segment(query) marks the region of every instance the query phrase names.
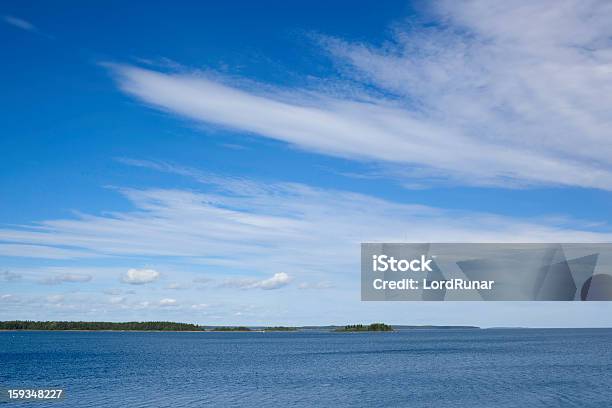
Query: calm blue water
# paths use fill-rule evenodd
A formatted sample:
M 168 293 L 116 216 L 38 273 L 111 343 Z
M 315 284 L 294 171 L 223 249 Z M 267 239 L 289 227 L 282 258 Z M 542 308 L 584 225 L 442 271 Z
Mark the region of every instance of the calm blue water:
M 109 332 L 0 332 L 0 388 L 37 387 L 58 387 L 66 389 L 65 401 L 34 403 L 27 406 L 84 407 L 169 407 L 230 406 L 263 407 L 312 406 L 423 407 L 612 407 L 612 330 L 589 330 L 436 330 L 383 333 L 157 333 Z

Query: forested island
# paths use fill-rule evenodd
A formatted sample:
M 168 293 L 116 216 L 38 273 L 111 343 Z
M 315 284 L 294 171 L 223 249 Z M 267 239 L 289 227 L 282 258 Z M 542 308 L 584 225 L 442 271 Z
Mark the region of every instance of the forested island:
M 290 331 L 296 331 L 299 329 L 296 327 L 276 326 L 272 327 L 267 327 L 262 330 L 266 332 L 273 331 L 283 331 L 281 332 Z
M 162 321 L 156 322 L 88 322 L 78 321 L 74 322 L 68 321 L 4 321 L 0 323 L 0 330 L 62 330 L 66 331 L 70 330 L 95 331 L 204 331 L 201 327 L 193 324 L 169 322 Z
M 361 324 L 351 325 L 347 325 L 342 328 L 339 328 L 334 331 L 339 332 L 389 332 L 395 330 L 391 326 L 383 323 L 373 323 L 367 326 Z
M 237 332 L 235 331 L 241 332 L 252 331 L 252 329 L 247 327 L 241 326 L 223 326 L 221 327 L 216 327 L 212 329 L 208 330 L 210 331 L 229 332 Z

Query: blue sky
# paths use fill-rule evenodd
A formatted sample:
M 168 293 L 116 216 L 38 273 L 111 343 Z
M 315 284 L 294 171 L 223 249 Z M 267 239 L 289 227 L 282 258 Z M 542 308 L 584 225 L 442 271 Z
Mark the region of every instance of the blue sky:
M 128 320 L 168 319 L 213 324 L 319 324 L 382 320 L 393 323 L 571 326 L 611 324 L 608 304 L 424 304 L 359 302 L 359 241 L 465 242 L 514 241 L 583 242 L 610 241 L 612 170 L 611 116 L 608 108 L 612 102 L 610 5 L 594 2 L 569 2 L 551 9 L 549 2 L 501 4 L 443 2 L 431 3 L 385 2 L 385 6 L 341 1 L 297 5 L 271 1 L 257 7 L 241 1 L 223 5 L 123 3 L 25 2 L 2 5 L 0 31 L 5 64 L 0 67 L 3 80 L 0 179 L 0 318 Z

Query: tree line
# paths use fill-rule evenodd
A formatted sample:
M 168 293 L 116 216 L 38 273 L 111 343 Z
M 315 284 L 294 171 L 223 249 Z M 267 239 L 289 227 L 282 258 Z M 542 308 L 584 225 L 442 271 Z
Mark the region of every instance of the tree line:
M 383 323 L 373 323 L 369 325 L 358 324 L 354 325 L 347 325 L 342 328 L 337 329 L 334 331 L 341 332 L 359 332 L 382 331 L 393 331 L 392 327 Z
M 80 321 L 76 322 L 66 321 L 2 321 L 0 324 L 0 330 L 105 330 L 128 331 L 132 330 L 137 331 L 202 331 L 203 329 L 199 326 L 187 323 L 179 323 L 162 321 L 152 322 L 123 322 L 119 323 L 113 322 L 86 322 Z

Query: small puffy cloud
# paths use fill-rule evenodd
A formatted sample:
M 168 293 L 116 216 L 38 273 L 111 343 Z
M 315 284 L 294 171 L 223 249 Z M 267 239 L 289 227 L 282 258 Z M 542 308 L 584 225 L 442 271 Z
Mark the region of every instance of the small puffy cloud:
M 194 304 L 190 307 L 195 310 L 201 310 L 206 309 L 210 306 L 207 304 L 201 303 L 199 304 Z
M 5 23 L 24 30 L 29 31 L 37 31 L 36 27 L 31 23 L 23 19 L 8 15 L 6 15 L 2 17 L 2 19 Z
M 2 294 L 4 295 L 0 295 L 0 301 L 12 301 L 16 298 L 11 294 Z
M 137 285 L 150 283 L 155 281 L 160 277 L 160 273 L 155 270 L 151 269 L 130 269 L 122 276 L 121 280 L 125 283 Z
M 280 273 L 276 273 L 270 278 L 262 280 L 250 279 L 229 279 L 224 281 L 221 286 L 228 287 L 234 287 L 242 289 L 252 289 L 257 288 L 266 290 L 277 289 L 286 286 L 291 280 L 290 276 L 287 273 L 281 272 Z
M 323 281 L 321 282 L 304 282 L 299 284 L 298 287 L 300 289 L 328 289 L 333 288 L 333 284 L 331 282 Z
M 263 289 L 276 289 L 287 285 L 291 280 L 288 274 L 282 272 L 280 273 L 275 273 L 273 277 L 262 281 L 256 286 Z
M 4 272 L 0 272 L 0 280 L 6 281 L 8 282 L 12 282 L 20 280 L 23 276 L 21 274 L 15 273 L 8 271 L 2 271 Z
M 92 280 L 92 275 L 82 274 L 69 273 L 67 274 L 63 274 L 42 280 L 41 283 L 46 284 L 51 284 L 72 283 L 83 283 L 88 282 Z
M 176 299 L 168 298 L 164 298 L 159 301 L 159 305 L 163 307 L 174 306 L 178 305 L 177 304 L 177 300 Z

